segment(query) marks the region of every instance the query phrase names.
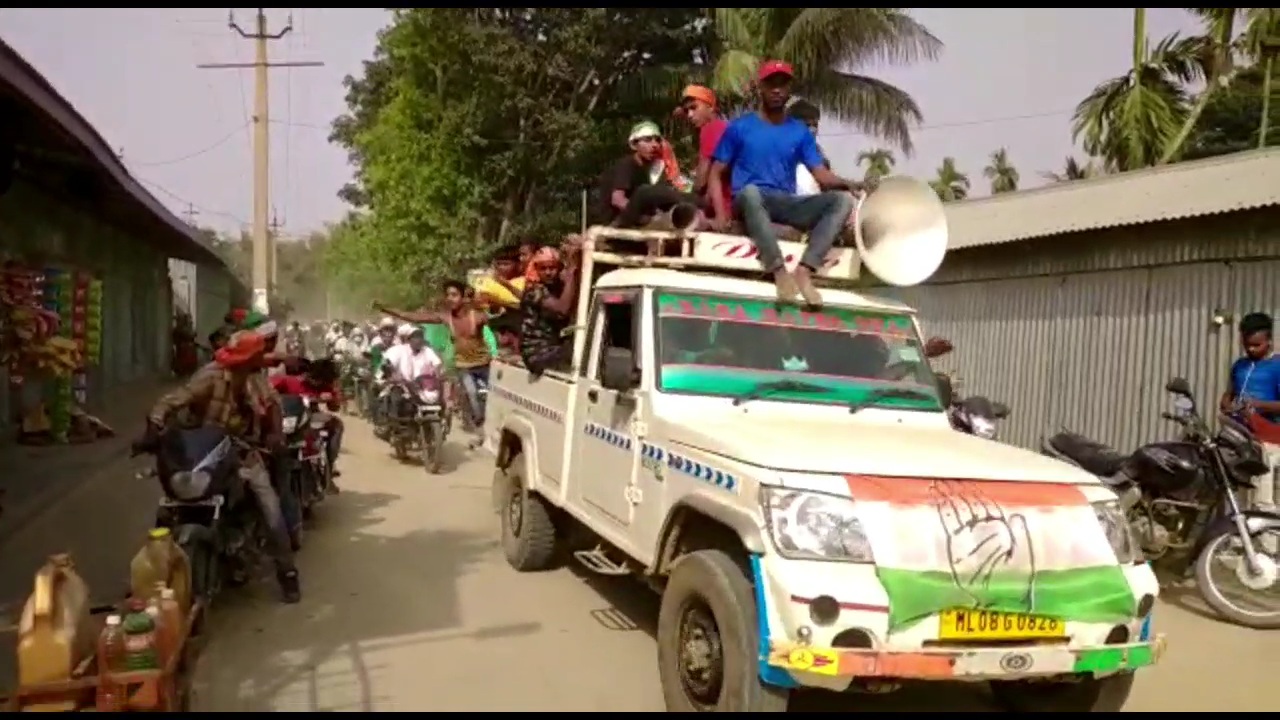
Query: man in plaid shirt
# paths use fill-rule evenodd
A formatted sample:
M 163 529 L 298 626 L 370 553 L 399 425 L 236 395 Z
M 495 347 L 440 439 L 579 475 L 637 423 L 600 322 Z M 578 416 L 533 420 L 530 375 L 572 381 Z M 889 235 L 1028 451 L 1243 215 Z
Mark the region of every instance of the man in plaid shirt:
M 269 448 L 278 445 L 280 437 L 279 400 L 264 371 L 268 357 L 266 333 L 242 330 L 232 335 L 225 346 L 215 354 L 215 360 L 195 373 L 186 384 L 160 398 L 149 415 L 146 443 L 152 444 L 170 419 L 177 417 L 183 425 L 218 427 L 233 435 L 265 443 Z M 300 601 L 300 587 L 288 525 L 264 455 L 255 452 L 248 455 L 242 468 L 242 474 L 256 498 L 268 530 L 268 553 L 274 562 L 284 601 L 292 604 Z

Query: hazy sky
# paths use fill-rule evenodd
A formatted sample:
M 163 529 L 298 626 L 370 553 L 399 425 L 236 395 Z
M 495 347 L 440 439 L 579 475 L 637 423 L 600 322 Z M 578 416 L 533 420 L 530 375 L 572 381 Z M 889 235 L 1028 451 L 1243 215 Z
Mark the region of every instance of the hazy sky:
M 249 221 L 252 207 L 249 114 L 253 98 L 251 70 L 197 70 L 199 63 L 252 61 L 252 45 L 226 27 L 226 9 L 56 9 L 0 8 L 0 36 L 34 65 L 123 154 L 127 166 L 163 201 L 180 214 L 193 204 L 199 222 L 230 230 Z M 911 92 L 923 109 L 926 124 L 916 132 L 916 156 L 900 161 L 899 170 L 922 177 L 932 176 L 943 156 L 953 155 L 982 195 L 987 191 L 981 172 L 992 150 L 1006 146 L 1027 187 L 1041 183 L 1039 172 L 1060 168 L 1072 148 L 1069 130 L 1070 110 L 1099 82 L 1124 71 L 1131 57 L 1131 9 L 977 8 L 914 10 L 915 16 L 946 44 L 940 61 L 908 67 L 863 68 Z M 292 10 L 295 32 L 272 45 L 272 60 L 323 61 L 324 67 L 271 71 L 271 198 L 287 233 L 303 233 L 341 217 L 345 209 L 334 193 L 351 176 L 344 152 L 326 141 L 329 122 L 345 109 L 341 80 L 373 52 L 376 32 L 388 18 L 383 9 L 269 8 L 270 31 L 281 28 Z M 853 176 L 857 153 L 879 143 L 832 123 L 824 123 L 821 139 L 837 170 Z M 1151 8 L 1147 19 L 1152 37 L 1196 28 L 1182 10 Z M 253 20 L 252 9 L 236 9 L 236 19 L 248 30 Z

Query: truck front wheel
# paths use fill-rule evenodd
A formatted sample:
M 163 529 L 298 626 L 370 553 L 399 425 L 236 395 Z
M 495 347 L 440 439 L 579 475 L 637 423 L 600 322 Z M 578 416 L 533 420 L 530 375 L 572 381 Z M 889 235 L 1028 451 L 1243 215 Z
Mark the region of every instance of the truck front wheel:
M 542 498 L 526 490 L 519 469 L 520 464 L 516 462 L 504 469 L 500 468 L 495 481 L 503 492 L 500 507 L 502 544 L 506 558 L 513 568 L 522 572 L 534 572 L 550 568 L 554 562 L 558 543 L 557 529 L 552 518 L 550 509 Z
M 726 553 L 716 550 L 701 550 L 680 558 L 674 566 L 662 597 L 658 623 L 658 655 L 660 679 L 668 712 L 786 712 L 789 693 L 783 689 L 765 685 L 759 677 L 756 602 L 752 586 L 737 563 Z

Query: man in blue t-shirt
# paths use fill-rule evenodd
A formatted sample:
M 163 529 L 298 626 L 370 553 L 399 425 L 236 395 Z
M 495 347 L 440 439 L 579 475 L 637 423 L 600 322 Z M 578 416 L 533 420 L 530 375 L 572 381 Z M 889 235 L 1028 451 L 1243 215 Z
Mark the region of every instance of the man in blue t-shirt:
M 709 177 L 709 195 L 715 207 L 714 228 L 725 232 L 732 216 L 721 187 L 726 171 L 731 172 L 733 209 L 743 220 L 747 233 L 757 247 L 764 269 L 773 274 L 780 301 L 791 302 L 799 295 L 807 305 L 820 306 L 823 300 L 811 281 L 812 274 L 823 267 L 826 257 L 854 209 L 853 197 L 846 191 L 857 189 L 856 184 L 840 178 L 828 169 L 812 132 L 804 122 L 787 116 L 793 73 L 791 66 L 781 61 L 766 61 L 757 73 L 761 105 L 759 111 L 741 116 L 730 123 L 713 154 L 713 164 Z M 787 271 L 772 223 L 776 222 L 809 232 L 808 246 L 793 275 Z M 796 166 L 805 165 L 824 192 L 802 197 L 796 195 Z
M 1272 442 L 1275 433 L 1261 432 L 1280 422 L 1280 359 L 1273 354 L 1273 319 L 1265 313 L 1255 312 L 1244 316 L 1239 323 L 1240 340 L 1244 355 L 1233 363 L 1230 370 L 1229 388 L 1220 401 L 1221 409 L 1225 412 L 1244 411 L 1246 419 L 1255 412 L 1258 420 L 1251 422 L 1263 446 L 1265 458 L 1272 471 L 1255 479 L 1253 504 L 1273 508 L 1276 503 L 1275 467 L 1280 458 L 1280 447 Z

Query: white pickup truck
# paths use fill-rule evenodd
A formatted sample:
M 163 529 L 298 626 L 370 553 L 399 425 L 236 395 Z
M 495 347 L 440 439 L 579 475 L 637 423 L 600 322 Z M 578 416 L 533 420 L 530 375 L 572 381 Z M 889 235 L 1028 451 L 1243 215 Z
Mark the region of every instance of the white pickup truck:
M 663 595 L 658 623 L 658 663 L 668 711 L 783 712 L 793 688 L 884 693 L 907 681 L 984 681 L 1004 708 L 1016 711 L 1118 711 L 1128 698 L 1135 670 L 1156 662 L 1165 643 L 1150 627 L 1158 584 L 1134 542 L 1113 494 L 1092 475 L 1055 459 L 951 430 L 910 308 L 891 300 L 826 288 L 821 311 L 776 306 L 772 285 L 737 275 L 760 271 L 749 239 L 704 233 L 688 239 L 594 227 L 583 260 L 584 284 L 577 310 L 571 367 L 534 378 L 517 363 L 494 365 L 486 433 L 497 459 L 494 492 L 506 557 L 517 571 L 545 570 L 570 553 L 594 573 L 639 576 Z M 857 277 L 857 258 L 845 250 L 824 271 L 828 284 Z

